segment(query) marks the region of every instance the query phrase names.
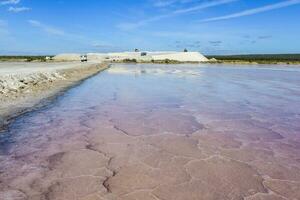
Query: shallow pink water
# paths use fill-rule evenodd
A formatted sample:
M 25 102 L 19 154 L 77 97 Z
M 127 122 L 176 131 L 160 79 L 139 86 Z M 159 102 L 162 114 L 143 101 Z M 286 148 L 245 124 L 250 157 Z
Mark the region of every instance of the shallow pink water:
M 69 91 L 45 108 L 32 112 L 18 118 L 1 137 L 0 178 L 0 199 L 162 199 L 254 199 L 300 199 L 300 68 L 243 67 L 194 65 L 177 66 L 167 65 L 129 65 L 116 65 L 107 71 L 96 76 Z

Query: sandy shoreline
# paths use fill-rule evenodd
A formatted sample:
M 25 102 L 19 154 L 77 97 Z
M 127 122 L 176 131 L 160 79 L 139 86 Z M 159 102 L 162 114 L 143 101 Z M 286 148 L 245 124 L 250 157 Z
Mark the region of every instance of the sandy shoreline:
M 0 67 L 0 130 L 13 118 L 23 113 L 31 110 L 46 103 L 46 101 L 54 97 L 66 89 L 75 85 L 81 81 L 94 75 L 107 68 L 110 64 L 98 62 L 81 63 L 77 62 L 40 63 L 10 62 L 1 62 Z

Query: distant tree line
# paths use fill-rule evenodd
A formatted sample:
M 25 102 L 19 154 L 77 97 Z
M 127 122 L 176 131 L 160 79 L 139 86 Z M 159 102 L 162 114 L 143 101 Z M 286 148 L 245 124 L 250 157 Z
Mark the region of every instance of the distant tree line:
M 37 61 L 46 61 L 46 57 L 53 57 L 51 56 L 22 56 L 24 55 L 18 56 L 14 56 L 2 55 L 4 56 L 0 56 L 0 61 L 24 61 L 28 62 Z
M 210 58 L 208 59 L 215 58 L 218 60 L 230 61 L 232 60 L 245 61 L 254 62 L 259 61 L 282 62 L 300 62 L 300 54 L 254 54 L 250 55 L 210 55 L 206 56 L 206 57 Z

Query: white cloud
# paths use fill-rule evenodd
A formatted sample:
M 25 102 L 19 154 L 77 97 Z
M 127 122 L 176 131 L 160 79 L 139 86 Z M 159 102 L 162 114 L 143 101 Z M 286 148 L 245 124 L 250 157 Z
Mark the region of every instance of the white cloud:
M 11 5 L 7 10 L 10 12 L 17 13 L 31 10 L 31 8 L 26 7 L 22 6 L 24 7 L 15 7 L 22 1 L 20 0 L 0 0 L 0 6 L 7 6 Z M 14 5 L 15 5 L 14 7 L 13 5 Z
M 31 10 L 31 8 L 25 7 L 10 7 L 9 6 L 8 11 L 11 12 L 17 13 Z
M 201 20 L 201 22 L 209 22 L 216 21 L 225 20 L 242 17 L 244 16 L 248 16 L 269 11 L 286 7 L 298 4 L 300 4 L 300 0 L 289 0 L 278 3 L 267 5 L 262 7 L 251 9 L 235 13 L 218 17 L 209 18 Z
M 179 9 L 163 15 L 154 16 L 154 17 L 143 20 L 133 23 L 123 23 L 118 25 L 117 27 L 123 30 L 130 30 L 147 24 L 153 22 L 158 21 L 162 19 L 173 17 L 184 14 L 195 12 L 205 9 L 222 5 L 231 3 L 239 0 L 215 0 L 213 1 L 207 2 L 195 5 L 195 6 L 183 9 Z
M 217 6 L 230 3 L 237 1 L 239 0 L 219 0 L 217 1 L 212 1 L 198 5 L 188 8 L 184 9 L 177 10 L 173 12 L 173 13 L 177 15 L 178 14 L 183 14 L 197 11 L 208 8 Z
M 0 0 L 0 5 L 15 5 L 20 3 L 20 0 L 2 0 L 1 2 Z
M 28 21 L 30 25 L 38 28 L 47 33 L 51 35 L 64 36 L 66 33 L 64 31 L 54 27 L 47 25 L 35 20 L 28 20 Z

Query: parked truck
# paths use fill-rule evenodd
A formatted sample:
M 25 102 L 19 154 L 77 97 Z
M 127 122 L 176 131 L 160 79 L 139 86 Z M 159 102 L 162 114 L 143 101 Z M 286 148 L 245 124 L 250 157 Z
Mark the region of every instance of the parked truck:
M 88 55 L 82 55 L 80 56 L 81 62 L 87 62 L 88 61 L 87 56 Z

